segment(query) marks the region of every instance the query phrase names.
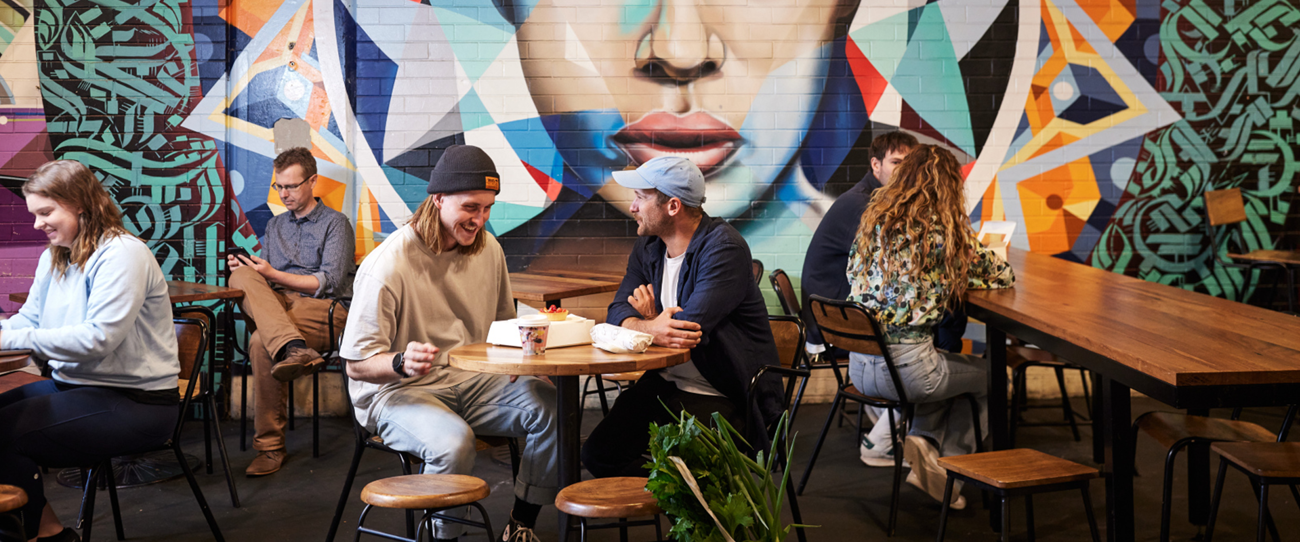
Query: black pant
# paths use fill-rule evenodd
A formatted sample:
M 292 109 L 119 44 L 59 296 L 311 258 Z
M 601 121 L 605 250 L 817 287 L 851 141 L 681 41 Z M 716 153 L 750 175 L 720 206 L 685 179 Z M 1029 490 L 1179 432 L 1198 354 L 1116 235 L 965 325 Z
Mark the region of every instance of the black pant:
M 157 449 L 172 436 L 179 412 L 175 405 L 148 405 L 134 401 L 121 392 L 109 388 L 69 386 L 43 380 L 0 394 L 0 483 L 21 487 L 28 495 L 28 502 L 21 510 L 28 539 L 36 537 L 42 511 L 46 503 L 40 467 L 62 468 L 91 466 L 107 458 Z
M 649 473 L 644 467 L 649 451 L 649 423 L 664 424 L 675 422 L 677 413 L 683 410 L 694 415 L 707 425 L 712 426 L 712 413 L 717 412 L 744 435 L 744 412 L 726 397 L 702 395 L 680 391 L 675 384 L 664 379 L 657 370 L 647 373 L 632 386 L 621 393 L 607 415 L 592 432 L 582 448 L 582 460 L 589 473 L 598 478 L 622 476 L 627 477 L 645 477 Z M 670 412 L 665 406 L 675 410 Z

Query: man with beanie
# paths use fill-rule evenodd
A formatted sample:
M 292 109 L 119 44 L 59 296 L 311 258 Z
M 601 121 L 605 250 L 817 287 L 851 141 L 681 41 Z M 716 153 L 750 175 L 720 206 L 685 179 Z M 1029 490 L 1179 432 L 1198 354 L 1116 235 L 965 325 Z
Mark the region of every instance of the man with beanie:
M 724 220 L 710 217 L 702 210 L 706 185 L 699 167 L 683 157 L 665 156 L 650 160 L 633 171 L 614 172 L 614 181 L 636 192 L 631 206 L 639 237 L 629 257 L 625 277 L 608 310 L 607 322 L 654 335 L 654 345 L 692 349 L 688 363 L 648 373 L 622 394 L 582 447 L 583 463 L 595 477 L 643 476 L 649 445 L 648 424 L 672 422 L 674 414 L 663 407 L 689 413 L 707 422 L 716 411 L 746 436 L 747 442 L 759 449 L 767 448 L 766 426 L 780 416 L 780 378 L 768 374 L 756 388 L 755 410 L 750 411 L 747 393 L 748 384 L 760 366 L 779 362 L 764 302 L 752 274 L 750 249 L 742 236 Z
M 426 198 L 406 224 L 388 237 L 361 265 L 354 284 L 355 298 L 341 346 L 356 418 L 393 448 L 422 458 L 425 473 L 470 474 L 475 459 L 475 434 L 527 438 L 514 488 L 515 503 L 502 540 L 528 542 L 536 539 L 532 529 L 542 505 L 553 503 L 558 490 L 555 388 L 541 378 L 483 374 L 449 367 L 447 353 L 461 345 L 485 342 L 491 322 L 515 317 L 505 256 L 495 237 L 484 230 L 500 187 L 500 178 L 489 155 L 475 146 L 457 145 L 446 149 L 431 174 Z M 460 525 L 440 521 L 435 524 L 436 540 L 453 540 L 461 533 Z
M 278 471 L 287 457 L 285 442 L 288 382 L 316 372 L 326 364 L 316 349 L 328 349 L 330 306 L 335 299 L 346 303 L 350 297 L 355 265 L 355 233 L 347 217 L 313 197 L 317 168 L 310 149 L 299 147 L 282 152 L 273 162 L 274 179 L 273 186 L 287 210 L 268 221 L 262 241 L 262 258 L 245 254 L 228 254 L 229 285 L 244 292 L 240 307 L 256 328 L 249 337 L 248 350 L 254 382 L 255 431 L 254 448 L 258 453 L 245 471 L 248 476 L 265 476 Z M 348 313 L 342 306 L 334 310 L 334 329 L 341 330 Z

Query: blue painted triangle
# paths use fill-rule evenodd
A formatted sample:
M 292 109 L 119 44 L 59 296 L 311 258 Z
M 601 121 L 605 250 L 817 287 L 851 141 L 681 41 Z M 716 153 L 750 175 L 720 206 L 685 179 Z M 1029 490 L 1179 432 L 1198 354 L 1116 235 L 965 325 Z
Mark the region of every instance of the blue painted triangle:
M 477 94 L 473 89 L 470 89 L 458 104 L 458 108 L 463 131 L 467 132 L 477 128 L 494 124 L 495 122 Z
M 952 47 L 940 7 L 935 3 L 911 12 L 910 17 L 915 23 L 904 58 L 890 82 L 916 113 L 962 151 L 975 156 L 973 133 L 964 82 L 958 60 Z
M 463 4 L 449 7 L 435 6 L 434 10 L 439 22 L 445 30 L 454 28 L 454 32 L 444 32 L 459 63 L 473 85 L 493 62 L 513 36 L 514 26 L 505 21 L 495 9 L 481 7 L 476 3 L 449 2 L 446 4 Z

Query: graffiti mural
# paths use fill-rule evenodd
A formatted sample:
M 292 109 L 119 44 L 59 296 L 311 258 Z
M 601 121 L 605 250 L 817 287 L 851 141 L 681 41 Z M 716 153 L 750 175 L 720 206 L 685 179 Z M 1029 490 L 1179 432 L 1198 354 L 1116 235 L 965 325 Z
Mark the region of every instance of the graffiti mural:
M 1127 192 L 1091 257 L 1092 265 L 1156 281 L 1179 285 L 1234 299 L 1248 298 L 1254 285 L 1240 269 L 1223 267 L 1224 253 L 1278 248 L 1276 232 L 1285 231 L 1298 170 L 1295 122 L 1300 120 L 1300 65 L 1296 23 L 1300 21 L 1300 9 L 1285 1 L 1265 0 L 1231 9 L 1232 4 L 1215 7 L 1197 0 L 1180 4 L 1162 4 L 1160 35 L 1162 93 L 1184 117 L 1178 123 L 1147 136 Z M 1251 219 L 1211 233 L 1205 227 L 1202 195 L 1208 190 L 1241 188 Z
M 706 212 L 731 219 L 769 269 L 800 270 L 807 241 L 832 201 L 869 171 L 866 149 L 876 134 L 901 129 L 953 151 L 964 165 L 971 219 L 1020 222 L 1013 245 L 1119 272 L 1241 300 L 1251 295 L 1258 279 L 1217 264 L 1223 252 L 1283 246 L 1295 190 L 1299 10 L 1292 0 L 904 0 L 813 0 L 797 3 L 718 0 L 626 0 L 592 6 L 575 0 L 169 0 L 143 1 L 5 0 L 0 14 L 0 176 L 8 176 L 0 207 L 21 210 L 16 184 L 36 165 L 53 158 L 80 159 L 95 170 L 123 207 L 131 230 L 150 242 L 166 272 L 179 279 L 221 282 L 228 245 L 255 250 L 267 219 L 285 210 L 272 187 L 277 123 L 290 118 L 306 125 L 304 140 L 318 159 L 317 197 L 354 220 L 359 260 L 400 226 L 425 196 L 425 181 L 444 148 L 461 142 L 484 147 L 498 165 L 503 187 L 488 226 L 504 245 L 511 267 L 572 265 L 619 270 L 636 233 L 627 211 L 628 193 L 610 182 L 610 173 L 667 153 L 691 157 L 707 174 Z M 1243 188 L 1250 220 L 1207 234 L 1201 197 L 1206 189 Z M 41 239 L 20 231 L 27 217 L 10 216 L 0 252 L 34 264 Z M 0 285 L 20 290 L 24 263 L 0 271 Z

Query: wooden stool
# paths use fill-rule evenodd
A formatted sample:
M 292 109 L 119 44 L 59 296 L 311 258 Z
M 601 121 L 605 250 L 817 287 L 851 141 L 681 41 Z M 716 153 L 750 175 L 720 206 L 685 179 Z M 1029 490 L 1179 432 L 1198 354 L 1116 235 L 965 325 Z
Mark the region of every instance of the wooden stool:
M 24 527 L 21 515 L 17 511 L 28 503 L 28 497 L 22 489 L 12 485 L 0 485 L 0 542 L 26 542 L 27 538 L 24 531 Z
M 490 541 L 495 535 L 485 509 L 477 502 L 487 497 L 490 492 L 487 483 L 481 479 L 472 476 L 445 474 L 416 474 L 386 478 L 366 484 L 361 493 L 361 499 L 366 504 L 358 521 L 355 540 L 360 540 L 361 534 L 365 533 L 390 539 L 417 542 L 421 539 L 421 529 L 428 525 L 430 540 L 433 535 L 430 520 L 434 518 L 449 522 L 484 528 Z M 372 507 L 409 510 L 424 509 L 425 513 L 415 528 L 414 538 L 408 539 L 364 527 L 363 523 Z M 462 518 L 447 516 L 441 511 L 462 506 L 471 506 L 478 509 L 484 521 L 476 522 Z
M 632 526 L 655 525 L 657 541 L 663 539 L 658 516 L 663 513 L 652 493 L 645 489 L 649 478 L 631 477 L 613 477 L 584 481 L 568 486 L 558 493 L 555 504 L 559 511 L 579 518 L 581 541 L 585 542 L 587 529 L 620 528 L 620 540 L 627 542 L 627 528 Z M 588 526 L 587 518 L 618 518 L 618 522 Z M 654 516 L 651 520 L 628 522 L 627 517 Z
M 961 479 L 998 496 L 1002 502 L 1002 519 L 1001 538 L 1004 542 L 1009 540 L 1010 522 L 1009 497 L 1024 495 L 1026 500 L 1026 521 L 1030 540 L 1034 540 L 1032 494 L 1078 488 L 1081 492 L 1093 542 L 1101 542 L 1089 493 L 1089 481 L 1099 475 L 1096 469 L 1030 449 L 1012 449 L 958 456 L 938 458 L 938 464 L 949 472 L 943 502 L 950 502 L 955 480 Z M 943 541 L 949 507 L 943 505 L 937 541 Z
M 1211 507 L 1211 513 L 1205 535 L 1205 542 L 1211 542 L 1226 473 L 1226 467 L 1230 464 L 1248 476 L 1259 500 L 1259 517 L 1257 527 L 1257 540 L 1263 542 L 1266 524 L 1272 527 L 1269 517 L 1267 502 L 1269 486 L 1275 484 L 1288 484 L 1299 506 L 1300 494 L 1295 484 L 1300 483 L 1300 442 L 1221 442 L 1210 445 L 1212 450 L 1222 456 Z

